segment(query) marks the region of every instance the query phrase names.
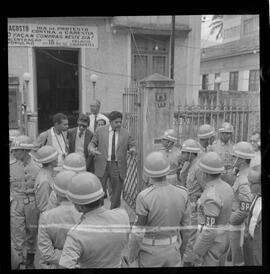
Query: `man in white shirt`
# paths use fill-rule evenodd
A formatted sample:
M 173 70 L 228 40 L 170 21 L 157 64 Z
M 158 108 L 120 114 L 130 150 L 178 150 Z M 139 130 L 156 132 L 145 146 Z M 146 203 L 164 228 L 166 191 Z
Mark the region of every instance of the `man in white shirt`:
M 90 105 L 90 109 L 91 113 L 89 116 L 90 120 L 89 130 L 94 133 L 96 129 L 97 125 L 97 120 L 102 119 L 104 119 L 107 126 L 109 123 L 109 119 L 104 115 L 99 112 L 100 111 L 101 103 L 99 100 L 93 100 Z
M 68 120 L 67 116 L 61 113 L 58 113 L 53 116 L 53 122 L 54 126 L 39 135 L 34 144 L 35 145 L 35 149 L 38 149 L 45 145 L 49 145 L 55 147 L 58 153 L 58 167 L 62 167 L 63 161 L 65 157 L 69 152 L 68 144 L 67 139 L 66 133 L 68 128 Z
M 88 147 L 89 153 L 95 156 L 94 161 L 95 169 L 95 173 L 99 178 L 102 184 L 104 192 L 106 193 L 106 182 L 108 178 L 110 179 L 111 193 L 110 197 L 111 203 L 111 209 L 118 207 L 120 207 L 120 199 L 124 180 L 126 176 L 127 166 L 127 152 L 134 154 L 135 152 L 135 142 L 134 140 L 126 129 L 122 127 L 122 114 L 117 111 L 112 111 L 109 116 L 110 124 L 105 126 L 99 127 L 96 131 Z

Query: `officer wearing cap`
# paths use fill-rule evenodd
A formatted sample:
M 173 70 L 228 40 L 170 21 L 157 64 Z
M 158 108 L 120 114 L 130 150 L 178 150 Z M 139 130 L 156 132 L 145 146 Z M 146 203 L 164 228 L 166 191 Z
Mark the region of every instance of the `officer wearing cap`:
M 262 206 L 261 195 L 261 166 L 258 165 L 250 169 L 247 177 L 250 184 L 251 191 L 252 195 L 252 200 L 247 221 L 246 231 L 246 235 L 244 245 L 245 246 L 244 251 L 245 265 L 262 265 L 262 223 L 261 210 Z
M 181 266 L 182 261 L 181 256 L 183 255 L 186 245 L 187 237 L 186 228 L 180 231 L 182 237 L 178 237 L 179 233 L 179 226 L 185 227 L 190 224 L 188 205 L 188 199 L 187 190 L 181 186 L 175 186 L 171 184 L 166 180 L 166 176 L 170 171 L 170 165 L 163 153 L 159 151 L 149 153 L 145 160 L 144 171 L 150 178 L 152 185 L 139 193 L 136 199 L 136 209 L 137 219 L 136 223 L 133 227 L 129 244 L 129 262 L 131 263 L 138 259 L 138 263 L 139 267 L 172 267 Z
M 20 268 L 33 268 L 34 257 L 35 253 L 35 243 L 37 232 L 38 216 L 38 212 L 35 201 L 34 188 L 35 179 L 39 171 L 37 165 L 33 162 L 29 153 L 33 148 L 33 144 L 31 138 L 25 135 L 22 135 L 15 138 L 12 144 L 11 149 L 15 159 L 10 165 L 10 193 L 12 201 L 11 202 L 10 212 L 11 222 L 11 244 L 14 249 L 15 256 L 19 258 Z M 26 249 L 26 259 L 24 256 L 24 246 Z
M 46 209 L 50 194 L 53 188 L 52 189 L 53 183 L 53 178 L 52 176 L 54 167 L 58 166 L 57 165 L 58 157 L 58 151 L 53 147 L 48 145 L 44 145 L 46 146 L 41 147 L 37 152 L 33 154 L 37 163 L 42 164 L 42 167 L 39 172 L 35 181 L 35 190 L 36 204 L 39 211 L 39 213 L 41 213 L 46 210 Z
M 18 130 L 14 129 L 10 129 L 9 132 L 9 140 L 10 156 L 10 162 L 14 162 L 14 160 L 15 160 L 13 155 L 12 152 L 11 148 L 13 140 L 17 137 L 23 134 Z
M 250 207 L 252 201 L 252 197 L 250 187 L 247 176 L 249 171 L 249 167 L 250 161 L 254 156 L 254 151 L 251 144 L 247 142 L 238 142 L 233 148 L 232 154 L 233 158 L 233 167 L 236 167 L 239 171 L 237 175 L 236 179 L 232 187 L 234 192 L 234 198 L 232 212 L 230 220 L 231 225 L 230 240 L 232 255 L 232 264 L 235 266 L 240 266 L 244 265 L 243 252 L 242 248 L 243 246 L 244 233 L 245 223 Z
M 66 236 L 70 228 L 80 221 L 81 215 L 75 208 L 72 202 L 68 200 L 66 196 L 68 184 L 71 182 L 71 178 L 77 173 L 69 170 L 63 170 L 56 175 L 55 180 L 53 187 L 56 194 L 57 199 L 59 203 L 59 206 L 50 210 L 46 211 L 42 213 L 39 220 L 38 239 L 38 246 L 40 253 L 40 259 L 39 264 L 40 268 L 47 269 L 60 268 L 59 263 L 62 251 L 66 238 Z
M 229 248 L 229 237 L 228 226 L 232 208 L 233 197 L 234 195 L 232 188 L 225 182 L 220 177 L 224 169 L 224 165 L 218 154 L 214 152 L 208 152 L 202 156 L 199 162 L 199 166 L 203 173 L 203 178 L 206 183 L 202 194 L 197 203 L 198 205 L 199 218 L 202 222 L 200 226 L 199 232 L 193 249 L 195 266 L 224 266 Z
M 57 173 L 63 170 L 70 170 L 76 172 L 76 173 L 86 171 L 86 162 L 84 157 L 78 153 L 71 153 L 67 155 L 63 162 L 63 164 L 61 168 L 57 167 L 54 169 L 56 173 Z M 56 196 L 56 193 L 52 189 L 47 205 L 46 210 L 48 210 L 53 208 L 57 206 L 58 204 Z
M 101 183 L 96 175 L 89 172 L 80 172 L 75 175 L 68 186 L 67 197 L 74 204 L 76 209 L 83 214 L 81 221 L 68 232 L 60 260 L 59 265 L 65 268 L 116 268 L 121 266 L 121 253 L 127 243 L 129 230 L 129 218 L 127 213 L 123 208 L 118 208 L 110 210 L 103 207 L 103 202 L 104 192 Z
M 162 137 L 162 145 L 164 147 L 160 150 L 164 153 L 165 156 L 168 160 L 170 164 L 170 171 L 167 177 L 168 182 L 174 185 L 179 184 L 178 175 L 180 163 L 180 156 L 181 154 L 179 148 L 175 146 L 175 144 L 177 140 L 177 132 L 173 129 L 167 129 Z
M 228 122 L 224 122 L 219 130 L 219 135 L 220 139 L 219 139 L 212 144 L 210 151 L 214 151 L 218 153 L 221 158 L 224 162 L 225 167 L 225 171 L 223 173 L 221 178 L 225 181 L 231 185 L 234 183 L 235 179 L 235 175 L 234 171 L 232 167 L 232 158 L 231 154 L 233 146 L 231 139 L 232 139 L 232 135 L 234 131 L 233 126 L 229 123 Z
M 192 139 L 188 139 L 183 142 L 181 151 L 182 157 L 187 157 L 184 159 L 190 163 L 188 171 L 186 183 L 186 188 L 187 186 L 189 200 L 191 225 L 196 227 L 198 223 L 197 218 L 197 208 L 196 203 L 201 194 L 203 190 L 202 186 L 203 184 L 202 179 L 202 175 L 198 166 L 198 161 L 202 155 L 201 146 L 198 142 Z M 197 229 L 189 229 L 188 232 L 189 233 L 187 246 L 185 251 L 184 258 L 184 266 L 191 266 L 193 262 L 192 252 L 196 236 Z

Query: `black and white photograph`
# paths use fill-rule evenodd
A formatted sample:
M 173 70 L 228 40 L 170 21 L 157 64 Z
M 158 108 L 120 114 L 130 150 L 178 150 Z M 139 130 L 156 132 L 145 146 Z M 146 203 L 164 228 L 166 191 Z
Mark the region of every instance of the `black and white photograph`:
M 11 270 L 30 269 L 174 268 L 263 266 L 262 210 L 262 199 L 261 180 L 262 169 L 261 142 L 262 127 L 261 120 L 261 93 L 262 73 L 261 64 L 260 13 L 229 13 L 167 15 L 76 16 L 7 17 L 7 41 L 9 116 L 10 243 Z

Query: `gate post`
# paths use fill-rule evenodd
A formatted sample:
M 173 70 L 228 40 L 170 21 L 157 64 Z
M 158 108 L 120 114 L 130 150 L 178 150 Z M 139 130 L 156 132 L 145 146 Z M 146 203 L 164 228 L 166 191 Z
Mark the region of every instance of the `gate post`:
M 143 164 L 145 156 L 150 152 L 161 148 L 161 137 L 166 129 L 173 128 L 174 126 L 173 122 L 174 112 L 174 80 L 162 75 L 156 73 L 145 78 L 140 81 L 141 93 L 141 106 L 140 117 L 138 125 L 139 126 L 138 131 L 141 137 L 141 155 L 139 155 L 140 160 L 140 169 L 143 174 Z M 139 190 L 141 190 L 141 182 L 139 179 Z

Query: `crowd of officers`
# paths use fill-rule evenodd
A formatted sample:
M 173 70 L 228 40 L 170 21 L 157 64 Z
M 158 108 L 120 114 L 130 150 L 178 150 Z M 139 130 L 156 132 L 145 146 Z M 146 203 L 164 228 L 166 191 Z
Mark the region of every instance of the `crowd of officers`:
M 174 129 L 167 129 L 162 137 L 162 149 L 148 154 L 144 161 L 144 179 L 146 186 L 136 197 L 136 221 L 131 227 L 128 213 L 122 208 L 108 209 L 104 207 L 104 191 L 99 179 L 95 174 L 86 171 L 85 160 L 80 154 L 72 153 L 66 156 L 61 169 L 56 169 L 57 165 L 58 152 L 53 146 L 45 145 L 35 151 L 32 139 L 15 131 L 10 132 L 10 207 L 11 229 L 11 261 L 13 269 L 34 268 L 34 261 L 37 247 L 40 256 L 37 268 L 51 269 L 60 268 L 104 268 L 127 267 L 162 267 L 223 266 L 230 260 L 232 266 L 255 265 L 262 265 L 261 242 L 261 179 L 260 140 L 259 133 L 254 133 L 252 143 L 243 141 L 236 144 L 232 144 L 233 126 L 226 122 L 218 130 L 219 139 L 214 128 L 206 123 L 198 128 L 197 139 L 187 139 L 180 146 L 176 146 L 177 134 Z

